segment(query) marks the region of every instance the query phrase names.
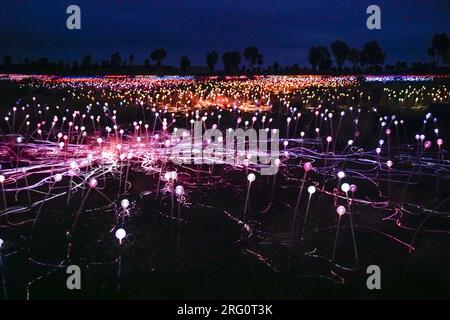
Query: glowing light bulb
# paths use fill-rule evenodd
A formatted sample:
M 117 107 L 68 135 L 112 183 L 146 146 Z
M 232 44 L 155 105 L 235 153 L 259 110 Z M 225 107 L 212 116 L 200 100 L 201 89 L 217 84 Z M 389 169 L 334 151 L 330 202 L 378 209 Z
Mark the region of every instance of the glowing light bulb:
M 128 199 L 124 199 L 121 201 L 121 205 L 123 209 L 125 209 L 129 207 L 129 203 L 130 204 Z
M 119 228 L 121 229 L 118 229 L 115 233 L 116 238 L 118 239 L 120 243 L 121 243 L 124 238 L 125 238 L 127 233 L 126 232 L 123 228 Z
M 391 168 L 393 166 L 393 162 L 390 160 L 389 159 L 386 163 L 386 165 L 389 167 L 387 168 Z
M 310 162 L 306 162 L 303 167 L 306 172 L 310 171 L 312 168 L 312 164 Z
M 2 183 L 3 184 L 6 179 L 4 175 L 0 175 L 0 183 Z
M 316 190 L 315 186 L 309 186 L 307 190 L 310 195 L 314 194 L 316 191 Z
M 341 186 L 341 190 L 346 193 L 350 190 L 350 185 L 347 183 L 343 183 Z
M 97 179 L 93 178 L 92 177 L 89 181 L 89 185 L 91 188 L 95 188 L 98 184 L 98 183 Z
M 184 193 L 184 187 L 180 185 L 178 185 L 175 189 L 175 193 L 180 196 L 181 195 L 185 194 Z
M 346 208 L 343 206 L 338 206 L 336 210 L 337 214 L 340 216 L 344 215 L 346 212 Z
M 256 177 L 255 174 L 251 173 L 249 174 L 248 174 L 247 178 L 250 183 L 254 181 L 255 181 Z
M 59 174 L 59 173 L 55 175 L 54 178 L 55 183 L 56 182 L 60 182 L 62 179 L 62 174 Z
M 345 173 L 343 171 L 339 171 L 337 175 L 339 179 L 341 179 L 345 178 Z

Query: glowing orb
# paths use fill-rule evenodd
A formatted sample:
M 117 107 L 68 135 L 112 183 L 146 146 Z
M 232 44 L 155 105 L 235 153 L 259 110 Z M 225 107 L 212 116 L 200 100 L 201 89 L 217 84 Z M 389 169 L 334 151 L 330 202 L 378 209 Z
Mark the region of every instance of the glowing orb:
M 122 209 L 123 208 L 125 209 L 128 208 L 129 204 L 130 204 L 128 199 L 123 199 L 121 202 Z
M 346 193 L 350 190 L 350 185 L 347 183 L 343 183 L 341 186 L 341 190 Z
M 339 216 L 341 216 L 345 214 L 346 212 L 346 208 L 344 206 L 340 206 L 338 207 L 337 207 L 336 211 Z
M 115 233 L 116 238 L 120 241 L 122 241 L 126 236 L 126 232 L 123 228 L 119 228 L 121 229 L 118 229 Z

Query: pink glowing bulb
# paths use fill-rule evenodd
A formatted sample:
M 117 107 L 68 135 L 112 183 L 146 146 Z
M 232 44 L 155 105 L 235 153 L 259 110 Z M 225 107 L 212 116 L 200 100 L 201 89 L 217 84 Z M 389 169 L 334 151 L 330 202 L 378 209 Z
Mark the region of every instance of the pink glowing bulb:
M 98 184 L 98 183 L 97 179 L 93 178 L 92 177 L 89 181 L 89 185 L 91 188 L 95 188 Z
M 6 179 L 4 175 L 0 175 L 0 183 L 3 184 Z
M 443 143 L 443 139 L 438 139 L 436 143 L 437 143 L 438 146 L 441 146 Z
M 432 144 L 431 141 L 426 141 L 424 144 L 424 148 L 426 149 L 430 148 Z
M 329 144 L 332 140 L 332 137 L 330 136 L 329 135 L 326 139 L 326 140 Z
M 303 167 L 306 172 L 310 171 L 312 168 L 312 164 L 310 162 L 306 162 Z
M 357 191 L 357 186 L 355 184 L 351 184 L 350 187 L 350 191 L 353 193 Z

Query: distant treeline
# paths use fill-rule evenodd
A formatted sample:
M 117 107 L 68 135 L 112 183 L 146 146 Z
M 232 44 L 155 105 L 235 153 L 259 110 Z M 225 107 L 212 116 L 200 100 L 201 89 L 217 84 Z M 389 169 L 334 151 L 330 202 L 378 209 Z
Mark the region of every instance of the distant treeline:
M 147 59 L 140 64 L 136 63 L 134 54 L 124 57 L 117 52 L 111 55 L 110 59 L 99 62 L 95 62 L 90 54 L 84 55 L 80 61 L 67 62 L 62 60 L 52 61 L 45 57 L 35 60 L 25 59 L 21 61 L 15 62 L 12 56 L 3 56 L 3 63 L 0 67 L 1 73 L 48 74 L 73 74 L 77 75 L 90 74 L 165 74 L 169 75 L 182 74 L 204 75 L 225 74 L 332 74 L 391 73 L 450 73 L 450 38 L 444 33 L 438 33 L 433 36 L 429 49 L 424 50 L 431 59 L 426 62 L 414 62 L 410 64 L 403 61 L 398 61 L 392 65 L 385 64 L 387 54 L 376 41 L 368 41 L 361 49 L 351 48 L 343 41 L 339 40 L 332 42 L 330 47 L 320 46 L 310 48 L 308 55 L 310 68 L 300 66 L 296 64 L 289 66 L 283 66 L 276 62 L 271 65 L 263 67 L 264 57 L 257 47 L 251 46 L 245 48 L 243 52 L 235 51 L 226 52 L 221 55 L 215 50 L 211 51 L 206 54 L 204 66 L 192 66 L 190 59 L 186 56 L 181 56 L 179 66 L 164 65 L 163 63 L 167 55 L 166 49 L 160 48 L 152 51 Z M 223 64 L 223 70 L 216 69 L 220 57 Z

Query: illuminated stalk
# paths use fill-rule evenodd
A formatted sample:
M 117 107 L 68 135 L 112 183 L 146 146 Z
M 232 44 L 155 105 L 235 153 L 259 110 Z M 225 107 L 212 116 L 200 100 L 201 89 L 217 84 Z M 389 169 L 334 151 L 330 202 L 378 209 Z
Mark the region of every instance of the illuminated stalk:
M 308 199 L 308 201 L 307 206 L 303 223 L 301 235 L 301 240 L 299 241 L 303 241 L 305 232 L 308 220 L 309 211 L 310 207 L 310 203 L 312 195 L 312 193 L 310 193 Z
M 244 220 L 245 220 L 249 203 L 250 189 L 252 183 L 256 178 L 256 176 L 252 173 L 250 173 L 247 177 L 248 182 L 248 186 L 247 191 L 245 203 L 243 215 Z
M 294 214 L 291 227 L 291 236 L 293 240 L 294 238 L 294 234 L 295 230 L 296 220 L 298 213 L 298 209 L 303 191 L 304 186 L 306 178 L 307 172 L 308 171 L 305 171 L 300 189 L 298 195 L 296 202 L 295 208 L 294 210 Z
M 6 279 L 4 270 L 4 266 L 2 254 L 2 249 L 0 246 L 0 271 L 2 283 L 3 299 L 3 300 L 7 300 L 7 292 Z
M 4 205 L 4 209 L 6 212 L 8 208 L 7 207 L 6 196 L 3 182 L 1 182 L 2 192 L 3 199 Z
M 356 265 L 358 264 L 358 257 L 357 248 L 356 239 L 353 221 L 352 215 L 350 207 L 350 202 L 348 194 L 348 190 L 346 193 L 345 191 L 346 196 L 348 211 L 349 218 L 351 230 L 354 253 L 354 254 Z
M 340 226 L 341 220 L 341 215 L 338 216 L 338 221 L 337 223 L 335 237 L 333 249 L 332 254 L 331 263 L 333 264 L 335 260 L 336 250 L 338 239 Z
M 44 204 L 47 200 L 56 182 L 56 179 L 51 185 L 48 192 L 47 193 L 38 210 L 32 226 L 34 228 L 39 218 L 41 211 L 42 208 Z

